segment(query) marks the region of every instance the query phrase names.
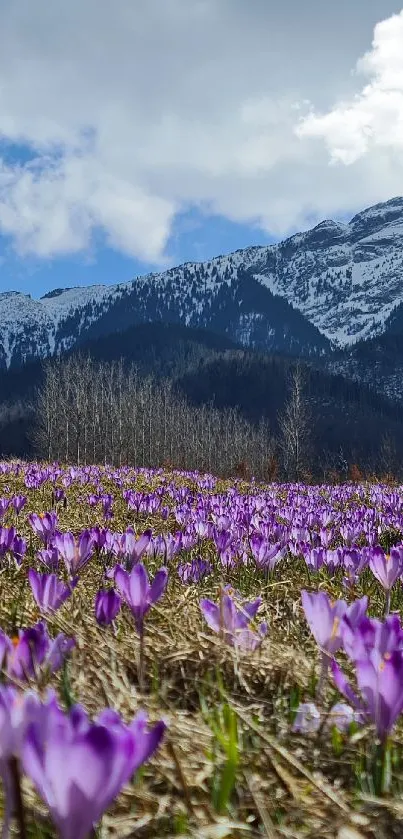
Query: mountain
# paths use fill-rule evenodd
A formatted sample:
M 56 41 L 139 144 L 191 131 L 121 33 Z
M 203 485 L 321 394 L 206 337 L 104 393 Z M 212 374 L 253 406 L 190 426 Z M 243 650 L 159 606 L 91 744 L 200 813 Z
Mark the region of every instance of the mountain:
M 386 332 L 382 335 L 366 341 L 361 341 L 347 351 L 333 354 L 324 360 L 323 367 L 330 373 L 340 374 L 371 388 L 379 394 L 387 397 L 391 400 L 401 402 L 403 401 L 403 331 L 399 334 L 393 334 Z
M 256 262 L 254 268 L 255 276 L 274 293 L 287 298 L 312 323 L 338 347 L 349 346 L 358 340 L 370 338 L 383 332 L 393 310 L 403 302 L 403 198 L 396 198 L 367 209 L 357 215 L 347 224 L 326 220 L 307 232 L 293 236 L 260 256 L 260 265 Z
M 394 330 L 399 335 L 403 329 L 403 198 L 395 198 L 356 214 L 348 224 L 327 220 L 278 244 L 248 248 L 201 263 L 191 263 L 116 285 L 54 290 L 38 300 L 17 292 L 0 293 L 0 368 L 8 368 L 84 345 L 88 341 L 118 333 L 140 324 L 161 322 L 208 330 L 249 348 L 292 355 L 320 361 L 335 353 L 335 363 L 344 364 L 338 351 L 344 348 L 346 369 L 348 373 L 350 348 L 359 341 L 370 340 Z
M 15 367 L 32 360 L 63 352 L 93 339 L 120 332 L 134 325 L 150 322 L 176 323 L 189 327 L 207 329 L 247 346 L 299 355 L 314 356 L 326 352 L 330 346 L 328 339 L 286 300 L 274 294 L 245 270 L 241 262 L 240 252 L 208 263 L 187 264 L 160 274 L 146 275 L 129 283 L 112 286 L 99 286 L 55 291 L 38 300 L 16 292 L 0 294 L 0 366 Z
M 322 367 L 331 373 L 339 373 L 355 381 L 370 387 L 378 393 L 393 401 L 403 402 L 403 304 L 399 303 L 393 310 L 385 322 L 383 333 L 370 339 L 358 341 L 355 345 L 342 351 L 334 352 L 322 360 Z

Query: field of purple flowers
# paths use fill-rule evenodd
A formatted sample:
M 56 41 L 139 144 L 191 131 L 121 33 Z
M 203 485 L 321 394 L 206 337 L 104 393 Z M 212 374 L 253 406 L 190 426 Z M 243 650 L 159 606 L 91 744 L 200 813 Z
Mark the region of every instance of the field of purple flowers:
M 279 485 L 221 481 L 209 475 L 124 468 L 78 467 L 0 462 L 0 660 L 1 664 L 0 715 L 1 836 L 119 839 L 178 836 L 217 839 L 228 837 L 388 839 L 402 835 L 403 824 L 403 630 L 400 619 L 403 602 L 403 488 L 377 484 L 329 486 Z

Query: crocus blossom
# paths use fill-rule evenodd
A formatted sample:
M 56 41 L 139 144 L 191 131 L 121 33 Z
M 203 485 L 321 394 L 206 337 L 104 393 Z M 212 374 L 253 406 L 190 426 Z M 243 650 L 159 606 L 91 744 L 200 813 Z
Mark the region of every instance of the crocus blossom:
M 54 612 L 62 605 L 71 594 L 73 589 L 77 584 L 78 578 L 73 579 L 71 584 L 67 585 L 58 579 L 56 575 L 52 574 L 41 574 L 30 568 L 28 572 L 28 577 L 33 596 L 39 608 L 42 613 Z
M 260 534 L 253 534 L 250 540 L 250 547 L 252 555 L 257 567 L 262 570 L 271 571 L 284 556 L 286 552 L 286 548 L 279 543 L 272 544 Z
M 58 523 L 58 515 L 54 512 L 48 512 L 40 515 L 33 513 L 28 516 L 28 520 L 34 532 L 41 540 L 46 547 L 54 534 Z
M 151 607 L 160 599 L 164 592 L 168 581 L 168 570 L 164 567 L 159 569 L 155 575 L 153 582 L 150 584 L 147 570 L 143 564 L 139 563 L 134 565 L 130 573 L 121 567 L 117 565 L 114 576 L 115 584 L 119 591 L 123 599 L 129 608 L 133 615 L 138 633 L 143 635 L 144 621 L 145 616 Z
M 341 647 L 345 625 L 353 629 L 365 614 L 369 600 L 366 596 L 353 602 L 349 607 L 344 600 L 332 601 L 325 592 L 309 593 L 303 589 L 301 597 L 306 618 L 312 633 L 318 645 L 322 651 L 332 655 Z
M 43 725 L 34 720 L 27 728 L 22 749 L 22 761 L 25 772 L 31 779 L 48 808 L 61 839 L 86 839 L 103 814 L 142 763 L 149 759 L 159 746 L 166 726 L 161 720 L 151 730 L 147 730 L 147 717 L 140 713 L 129 726 L 123 724 L 117 713 L 106 710 L 92 724 L 81 706 L 74 707 L 69 714 L 64 714 L 55 701 L 48 702 L 46 721 Z
M 333 705 L 326 720 L 326 727 L 330 728 L 334 727 L 342 733 L 347 733 L 349 730 L 352 723 L 361 721 L 361 715 L 355 711 L 351 706 L 343 702 L 338 702 Z
M 49 637 L 46 626 L 43 622 L 38 622 L 35 626 L 19 631 L 18 637 L 11 639 L 4 633 L 0 631 L 0 667 L 5 666 L 8 677 L 20 681 L 26 681 L 32 679 L 36 679 L 41 672 L 53 673 L 61 667 L 66 656 L 75 645 L 74 639 L 65 637 L 64 633 L 59 633 L 53 640 Z
M 230 645 L 245 651 L 253 651 L 260 645 L 267 632 L 267 625 L 264 621 L 257 627 L 254 623 L 254 619 L 261 603 L 261 597 L 250 603 L 239 599 L 236 591 L 232 595 L 224 589 L 218 604 L 208 599 L 200 599 L 200 608 L 204 618 L 213 631 L 222 635 L 223 639 Z
M 70 576 L 74 576 L 85 567 L 93 554 L 94 550 L 94 540 L 89 530 L 83 530 L 76 539 L 71 532 L 63 533 L 58 532 L 54 534 L 53 544 L 64 562 Z
M 365 718 L 374 725 L 379 739 L 383 741 L 390 732 L 403 709 L 403 654 L 396 650 L 391 653 L 387 653 L 379 660 L 374 662 L 368 657 L 355 662 L 357 684 L 361 697 L 356 694 L 336 661 L 332 661 L 331 666 L 334 680 L 337 688 L 353 707 Z
M 9 528 L 5 527 L 0 527 L 0 557 L 3 557 L 8 552 L 12 551 L 14 543 L 16 536 L 16 531 L 14 527 Z
M 21 692 L 11 685 L 0 684 L 0 764 L 13 756 L 19 757 L 20 749 L 23 737 L 27 726 L 32 719 L 40 704 L 39 696 L 32 691 Z
M 120 557 L 125 560 L 126 569 L 130 571 L 134 564 L 139 562 L 142 557 L 147 550 L 150 544 L 152 537 L 151 529 L 146 531 L 137 538 L 133 530 L 127 530 L 120 538 L 114 551 Z
M 26 504 L 27 500 L 27 496 L 21 496 L 16 495 L 12 498 L 11 503 L 17 515 L 20 513 Z
M 121 597 L 112 589 L 98 591 L 95 600 L 95 615 L 97 622 L 101 625 L 106 625 L 111 624 L 116 617 L 120 609 L 121 603 Z
M 39 550 L 36 555 L 38 560 L 44 565 L 47 570 L 52 571 L 57 571 L 59 566 L 59 553 L 55 547 L 50 547 Z
M 198 583 L 207 576 L 212 573 L 212 567 L 210 563 L 201 558 L 197 558 L 189 562 L 178 564 L 178 575 L 181 581 L 184 585 L 188 585 Z
M 390 591 L 403 569 L 402 552 L 395 548 L 391 549 L 390 554 L 386 554 L 380 546 L 372 548 L 369 560 L 369 567 L 374 575 L 386 591 Z
M 298 706 L 292 729 L 293 733 L 300 733 L 305 734 L 318 732 L 321 722 L 321 718 L 320 713 L 315 703 L 311 702 L 302 703 Z
M 374 662 L 381 661 L 384 656 L 397 650 L 403 653 L 403 631 L 398 615 L 391 615 L 382 621 L 364 616 L 355 626 L 351 626 L 347 620 L 343 625 L 342 634 L 343 646 L 346 653 L 352 661 L 357 661 L 362 659 L 371 658 Z
M 302 603 L 307 621 L 311 631 L 320 649 L 330 654 L 334 654 L 338 650 L 342 642 L 341 629 L 341 621 L 345 614 L 347 609 L 347 603 L 342 600 L 331 601 L 326 592 L 309 593 L 303 589 L 301 595 Z

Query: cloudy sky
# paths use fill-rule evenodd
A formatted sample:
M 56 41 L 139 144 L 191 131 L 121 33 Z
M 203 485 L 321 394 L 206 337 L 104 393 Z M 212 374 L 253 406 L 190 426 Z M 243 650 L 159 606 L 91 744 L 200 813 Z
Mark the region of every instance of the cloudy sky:
M 54 287 L 129 280 L 136 274 L 189 260 L 201 260 L 251 244 L 274 241 L 329 217 L 346 219 L 362 208 L 403 193 L 403 1 L 383 0 L 278 0 L 10 0 L 0 0 L 0 290 L 19 289 L 38 295 Z

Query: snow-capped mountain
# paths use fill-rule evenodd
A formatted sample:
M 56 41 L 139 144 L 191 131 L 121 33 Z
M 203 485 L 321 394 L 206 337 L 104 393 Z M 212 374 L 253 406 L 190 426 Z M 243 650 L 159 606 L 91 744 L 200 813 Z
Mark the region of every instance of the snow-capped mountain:
M 367 339 L 381 333 L 394 308 L 403 301 L 403 198 L 399 197 L 372 207 L 358 214 L 347 224 L 326 220 L 307 232 L 292 237 L 262 254 L 261 263 L 254 266 L 255 276 L 275 293 L 285 297 L 327 336 L 336 346 L 347 346 L 361 339 Z
M 323 355 L 333 347 L 349 347 L 357 341 L 382 334 L 403 300 L 403 198 L 396 198 L 358 213 L 348 224 L 326 220 L 310 230 L 297 234 L 278 244 L 249 248 L 202 263 L 191 263 L 116 285 L 55 290 L 39 300 L 17 292 L 0 293 L 0 365 L 9 367 L 37 357 L 44 357 L 61 352 L 92 338 L 119 331 L 135 324 L 160 320 L 224 333 L 234 340 L 248 346 L 314 357 Z

